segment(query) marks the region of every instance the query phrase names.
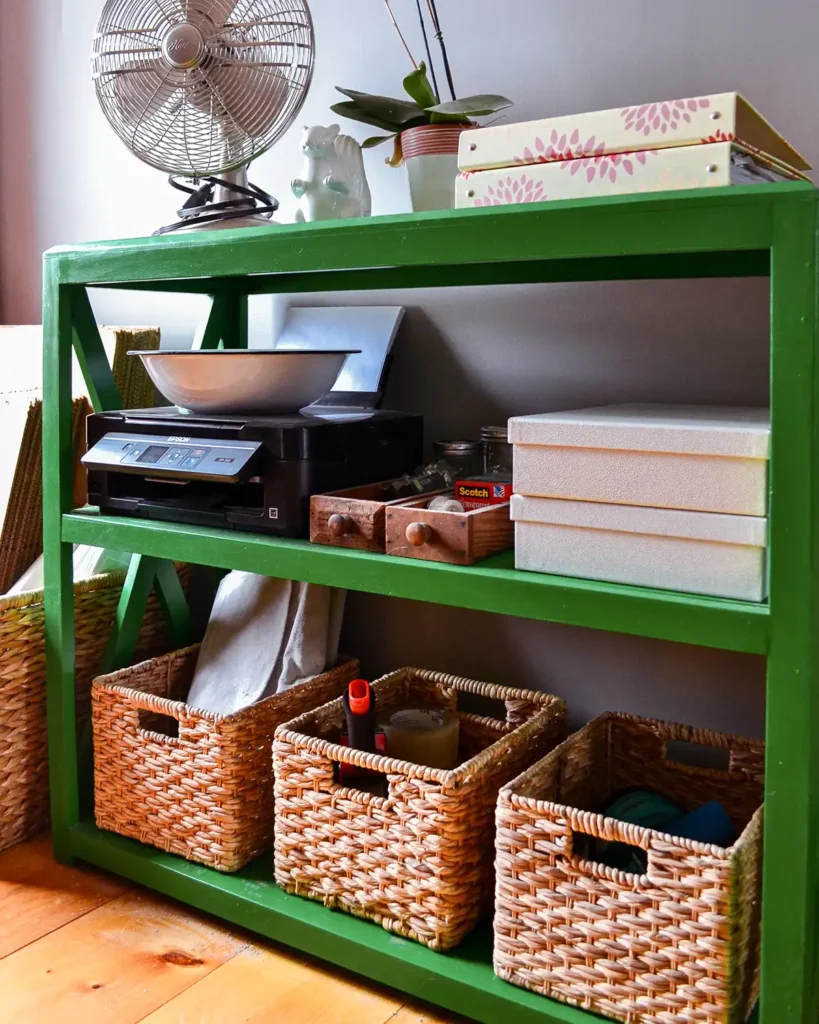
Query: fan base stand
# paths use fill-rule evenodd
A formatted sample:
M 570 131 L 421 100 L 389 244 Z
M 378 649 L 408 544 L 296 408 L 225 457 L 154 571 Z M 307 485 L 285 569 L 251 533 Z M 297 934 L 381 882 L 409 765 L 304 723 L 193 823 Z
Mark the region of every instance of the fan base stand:
M 280 226 L 271 219 L 279 206 L 278 202 L 262 190 L 248 182 L 248 167 L 247 165 L 215 177 L 211 176 L 193 180 L 187 185 L 173 173 L 169 179 L 171 186 L 191 196 L 178 214 L 181 219 L 177 223 L 160 229 L 154 233 L 158 235 L 234 229 Z
M 273 228 L 280 226 L 279 222 L 264 217 L 250 215 L 246 217 L 218 220 L 202 224 L 183 224 L 167 232 L 173 234 L 209 231 L 228 230 L 247 228 L 256 228 L 260 227 Z

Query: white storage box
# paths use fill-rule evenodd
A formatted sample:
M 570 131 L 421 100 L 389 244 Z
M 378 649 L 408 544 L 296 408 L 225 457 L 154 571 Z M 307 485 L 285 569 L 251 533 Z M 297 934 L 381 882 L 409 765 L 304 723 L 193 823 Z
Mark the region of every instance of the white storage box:
M 509 439 L 514 445 L 514 491 L 522 495 L 756 516 L 766 515 L 770 418 L 768 409 L 659 405 L 620 405 L 514 418 L 509 424 Z
M 516 568 L 525 570 L 754 601 L 764 601 L 767 595 L 766 550 L 767 522 L 765 518 L 516 496 L 510 505 L 516 532 Z

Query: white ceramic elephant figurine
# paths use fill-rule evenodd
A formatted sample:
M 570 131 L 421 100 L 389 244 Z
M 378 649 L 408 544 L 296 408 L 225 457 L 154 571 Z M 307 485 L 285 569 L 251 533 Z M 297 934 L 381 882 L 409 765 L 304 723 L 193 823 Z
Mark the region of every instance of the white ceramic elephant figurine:
M 297 223 L 370 216 L 372 207 L 371 194 L 366 175 L 361 147 L 353 138 L 339 134 L 340 126 L 335 124 L 328 127 L 306 127 L 302 145 L 306 160 L 304 179 L 294 179 L 291 186 L 293 193 L 301 202 L 296 216 Z

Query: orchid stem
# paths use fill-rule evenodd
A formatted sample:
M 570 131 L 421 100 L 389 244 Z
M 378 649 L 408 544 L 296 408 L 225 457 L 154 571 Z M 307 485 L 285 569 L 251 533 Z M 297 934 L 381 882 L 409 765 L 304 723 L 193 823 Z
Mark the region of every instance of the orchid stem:
M 412 64 L 414 69 L 418 70 L 418 65 L 410 49 L 394 15 L 390 5 L 390 0 L 384 0 L 389 16 L 396 31 Z
M 423 12 L 421 0 L 416 0 L 417 7 L 421 28 L 427 59 L 432 80 L 433 89 L 435 94 L 437 103 L 441 102 L 435 70 Z
M 436 4 L 435 0 L 427 0 L 427 4 L 435 31 L 435 36 L 439 43 L 441 51 L 446 76 L 452 100 L 454 101 L 456 97 L 452 73 L 447 51 L 439 21 Z

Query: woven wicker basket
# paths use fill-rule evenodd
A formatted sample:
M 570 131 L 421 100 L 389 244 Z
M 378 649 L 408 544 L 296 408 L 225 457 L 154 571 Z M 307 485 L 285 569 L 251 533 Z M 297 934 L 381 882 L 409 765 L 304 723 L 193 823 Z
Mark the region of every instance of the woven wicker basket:
M 49 824 L 43 591 L 0 599 L 0 850 L 16 845 L 47 829 Z M 113 573 L 75 584 L 78 720 L 87 723 L 91 681 L 99 671 L 117 610 L 125 574 Z M 138 649 L 140 658 L 152 656 L 170 647 L 163 616 L 156 598 L 152 596 L 146 613 Z
M 501 791 L 498 805 L 495 970 L 501 978 L 541 994 L 632 1024 L 734 1024 L 745 1020 L 755 1000 L 758 986 L 763 743 L 619 714 L 598 717 Z M 619 791 L 636 785 L 658 790 L 687 811 L 713 799 L 721 801 L 741 836 L 729 850 L 622 823 L 594 812 Z M 582 859 L 572 851 L 578 835 L 631 844 L 648 852 L 648 871 L 643 877 Z M 671 741 L 728 751 L 728 770 L 698 768 L 672 761 Z
M 190 688 L 200 647 L 195 646 L 95 680 L 92 693 L 95 758 L 95 807 L 98 826 L 225 872 L 236 872 L 272 845 L 274 807 L 271 745 L 276 727 L 306 709 L 334 700 L 360 672 L 359 662 L 344 658 L 337 667 L 281 695 L 273 696 L 232 715 L 222 716 L 190 707 L 184 701 Z
M 412 703 L 456 710 L 459 692 L 489 698 L 506 703 L 506 722 L 459 711 L 462 764 L 454 771 L 431 769 L 338 745 L 344 714 L 340 700 L 303 716 L 277 730 L 273 753 L 276 779 L 275 880 L 285 890 L 380 923 L 384 928 L 442 951 L 455 946 L 491 908 L 493 821 L 498 790 L 530 763 L 547 753 L 565 734 L 565 706 L 556 697 L 413 669 L 402 669 L 374 683 L 378 706 L 382 711 Z M 333 764 L 341 762 L 386 774 L 389 796 L 381 797 L 336 784 Z

